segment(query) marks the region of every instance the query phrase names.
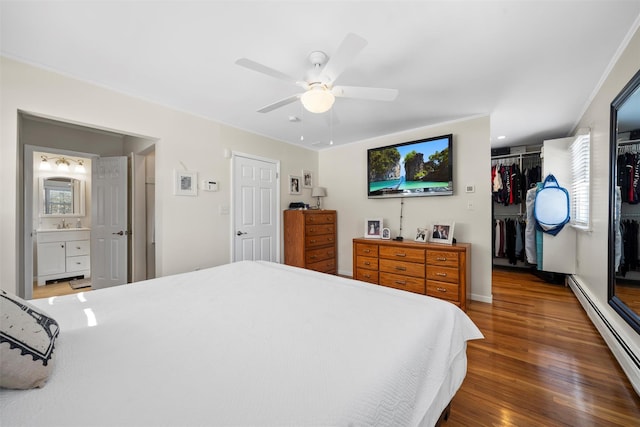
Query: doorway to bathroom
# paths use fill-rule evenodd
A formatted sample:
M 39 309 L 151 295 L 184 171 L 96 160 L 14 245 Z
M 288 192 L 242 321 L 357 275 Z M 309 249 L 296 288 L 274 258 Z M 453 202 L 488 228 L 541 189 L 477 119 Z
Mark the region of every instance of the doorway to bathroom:
M 24 296 L 28 299 L 33 298 L 33 285 L 38 286 L 39 276 L 50 277 L 38 270 L 38 233 L 44 231 L 42 241 L 64 237 L 70 239 L 66 256 L 57 255 L 58 268 L 65 269 L 68 262 L 70 270 L 55 273 L 72 279 L 74 266 L 84 263 L 80 277 L 88 275 L 89 281 L 101 279 L 104 286 L 128 283 L 155 277 L 155 139 L 130 135 L 52 119 L 26 113 L 19 113 L 19 142 L 23 150 L 23 222 L 24 226 L 22 260 L 24 276 Z M 76 200 L 49 201 L 53 209 L 73 209 L 82 205 L 83 211 L 44 213 L 42 205 L 45 194 L 42 190 L 44 177 L 70 176 L 78 182 Z M 98 240 L 100 236 L 95 227 L 99 225 L 105 206 L 111 207 L 116 202 L 124 209 L 121 227 L 113 237 L 121 240 L 119 259 L 102 256 L 99 247 L 114 244 L 107 239 Z M 95 190 L 101 179 L 96 168 L 104 159 L 119 159 L 125 180 L 120 182 L 120 200 L 105 200 L 101 190 Z M 105 274 L 94 274 L 117 271 L 117 280 L 105 280 Z M 49 163 L 50 171 L 41 171 L 44 162 Z M 69 197 L 68 193 L 55 192 L 55 188 L 49 193 Z M 84 173 L 75 170 L 80 162 L 84 168 Z M 69 163 L 69 169 L 65 171 L 65 163 Z M 88 235 L 91 243 L 84 242 Z

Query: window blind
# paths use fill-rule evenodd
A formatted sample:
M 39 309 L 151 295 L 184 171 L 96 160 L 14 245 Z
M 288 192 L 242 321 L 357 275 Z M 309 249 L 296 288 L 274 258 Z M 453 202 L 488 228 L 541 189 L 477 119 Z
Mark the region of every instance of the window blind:
M 576 227 L 586 229 L 590 229 L 590 136 L 588 135 L 579 135 L 570 146 L 572 180 L 571 191 L 572 189 L 571 212 L 571 218 L 570 223 Z

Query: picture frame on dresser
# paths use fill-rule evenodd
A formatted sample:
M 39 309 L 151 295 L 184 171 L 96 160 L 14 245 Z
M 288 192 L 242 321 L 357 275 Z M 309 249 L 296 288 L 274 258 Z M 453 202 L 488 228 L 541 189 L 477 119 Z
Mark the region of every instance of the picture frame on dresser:
M 364 222 L 365 229 L 364 230 L 364 238 L 380 239 L 382 235 L 383 227 L 383 222 L 382 218 L 366 218 Z
M 438 243 L 443 244 L 452 245 L 455 225 L 455 222 L 451 221 L 440 221 L 432 224 L 429 228 L 428 237 L 428 241 L 431 243 Z
M 389 240 L 391 238 L 391 234 L 390 229 L 385 227 L 385 228 L 382 229 L 382 234 L 381 239 L 385 240 Z
M 427 233 L 428 228 L 418 227 L 416 230 L 416 235 L 414 240 L 417 242 L 423 242 L 423 243 L 427 241 L 427 237 L 428 231 Z

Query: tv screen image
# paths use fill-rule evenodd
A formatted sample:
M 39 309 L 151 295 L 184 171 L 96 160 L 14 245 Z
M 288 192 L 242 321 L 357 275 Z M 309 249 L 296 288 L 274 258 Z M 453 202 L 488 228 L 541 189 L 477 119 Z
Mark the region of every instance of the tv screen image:
M 367 172 L 368 176 L 368 198 L 403 197 L 453 195 L 453 175 L 452 134 L 396 144 L 387 146 L 369 149 L 367 154 L 368 162 Z

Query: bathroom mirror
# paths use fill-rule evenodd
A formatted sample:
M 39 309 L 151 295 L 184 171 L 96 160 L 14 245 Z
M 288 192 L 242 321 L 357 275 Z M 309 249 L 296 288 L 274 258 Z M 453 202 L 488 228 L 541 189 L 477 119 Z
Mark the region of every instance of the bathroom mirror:
M 640 258 L 638 242 L 640 238 L 640 183 L 638 179 L 640 172 L 640 72 L 639 70 L 613 101 L 611 105 L 610 126 L 610 166 L 609 207 L 608 295 L 609 303 L 614 309 L 636 332 L 640 333 Z
M 54 177 L 41 177 L 39 181 L 40 187 L 39 191 L 40 197 L 40 217 L 47 217 L 85 216 L 85 190 L 84 181 L 68 177 L 56 176 Z

